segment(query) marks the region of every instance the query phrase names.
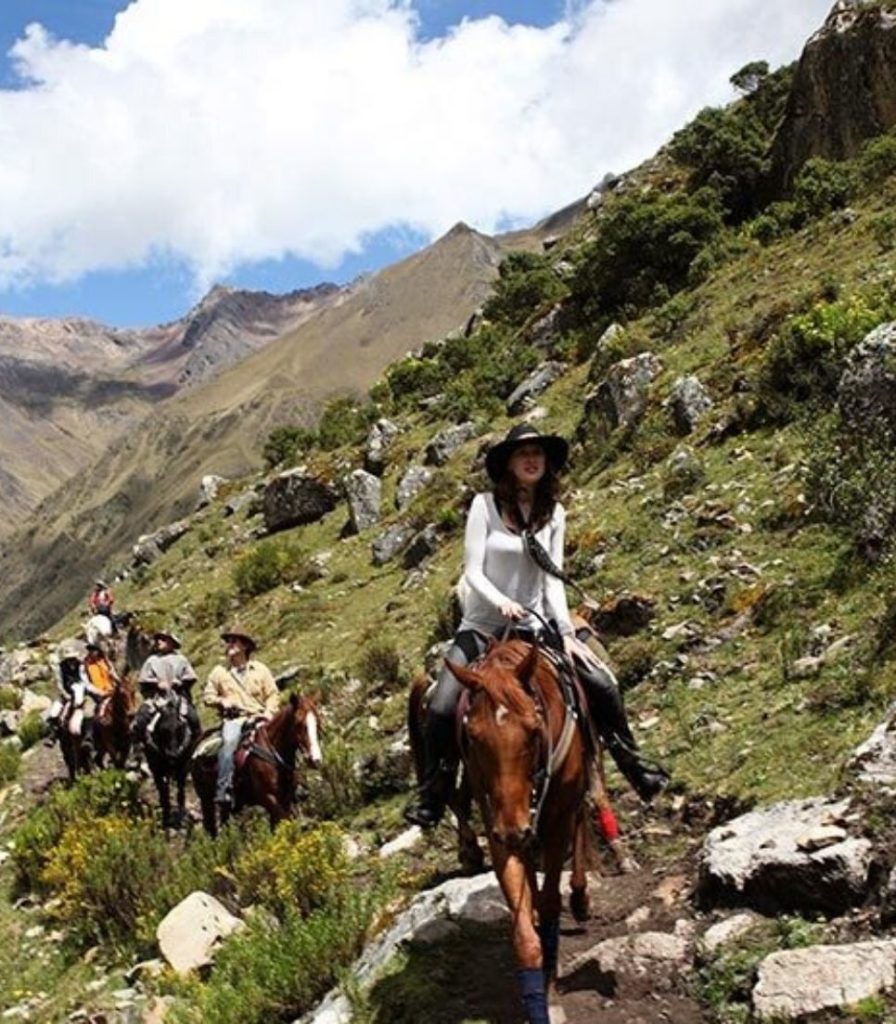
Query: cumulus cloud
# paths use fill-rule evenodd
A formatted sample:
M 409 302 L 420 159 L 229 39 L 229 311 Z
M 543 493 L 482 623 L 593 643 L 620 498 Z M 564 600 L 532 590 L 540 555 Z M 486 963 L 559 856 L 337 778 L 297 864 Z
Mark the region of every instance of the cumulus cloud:
M 70 280 L 90 270 L 131 267 L 172 258 L 186 263 L 200 286 L 244 262 L 293 254 L 325 267 L 362 248 L 366 235 L 401 226 L 434 237 L 461 218 L 488 232 L 510 222 L 529 221 L 580 196 L 608 170 L 623 170 L 647 156 L 701 106 L 730 99 L 729 75 L 748 60 L 765 58 L 773 65 L 792 59 L 826 12 L 830 0 L 783 4 L 776 0 L 568 0 L 565 19 L 545 28 L 511 25 L 495 16 L 462 22 L 441 38 L 422 41 L 413 0 L 134 0 L 118 17 L 105 43 L 96 49 L 53 38 L 32 24 L 11 51 L 22 86 L 0 94 L 0 286 Z

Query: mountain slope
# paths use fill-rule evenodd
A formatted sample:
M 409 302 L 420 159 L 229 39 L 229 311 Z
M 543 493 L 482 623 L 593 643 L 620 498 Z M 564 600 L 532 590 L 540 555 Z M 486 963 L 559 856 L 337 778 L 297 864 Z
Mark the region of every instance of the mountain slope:
M 429 248 L 361 282 L 297 328 L 203 385 L 157 404 L 142 424 L 121 434 L 101 458 L 38 507 L 32 527 L 5 542 L 0 557 L 3 586 L 0 611 L 8 628 L 33 632 L 54 619 L 75 601 L 92 573 L 118 554 L 140 534 L 190 509 L 202 474 L 213 472 L 228 476 L 259 467 L 262 439 L 274 426 L 286 422 L 311 422 L 321 400 L 338 392 L 359 392 L 369 387 L 388 364 L 426 341 L 437 339 L 464 323 L 487 295 L 504 251 L 500 243 L 459 224 Z M 34 565 L 42 566 L 39 580 L 34 575 Z

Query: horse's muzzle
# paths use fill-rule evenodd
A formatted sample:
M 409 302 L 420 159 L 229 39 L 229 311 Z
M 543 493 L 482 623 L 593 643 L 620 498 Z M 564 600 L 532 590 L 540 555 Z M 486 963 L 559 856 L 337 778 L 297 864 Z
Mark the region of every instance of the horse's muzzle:
M 511 829 L 504 829 L 494 828 L 490 836 L 494 842 L 512 851 L 524 850 L 530 846 L 534 839 L 534 832 L 530 825 L 521 828 Z

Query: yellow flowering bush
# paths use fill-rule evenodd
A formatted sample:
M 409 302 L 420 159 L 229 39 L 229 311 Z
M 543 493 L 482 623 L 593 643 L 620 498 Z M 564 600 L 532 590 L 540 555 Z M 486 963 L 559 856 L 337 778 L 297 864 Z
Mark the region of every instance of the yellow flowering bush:
M 243 903 L 260 902 L 282 917 L 289 910 L 297 910 L 304 915 L 323 905 L 349 878 L 350 864 L 341 830 L 332 823 L 325 823 L 310 831 L 303 832 L 297 822 L 288 820 L 281 823 L 273 833 L 261 839 L 236 860 L 234 871 Z

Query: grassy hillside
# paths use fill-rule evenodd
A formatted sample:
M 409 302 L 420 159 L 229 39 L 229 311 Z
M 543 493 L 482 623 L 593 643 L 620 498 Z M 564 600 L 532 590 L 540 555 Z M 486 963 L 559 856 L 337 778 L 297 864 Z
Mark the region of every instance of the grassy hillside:
M 849 353 L 872 327 L 896 319 L 896 138 L 883 135 L 851 163 L 809 162 L 788 200 L 766 207 L 757 199 L 762 167 L 743 177 L 732 154 L 763 151 L 786 92 L 783 72 L 723 115 L 703 114 L 654 160 L 625 178 L 543 255 L 529 253 L 504 261 L 482 321 L 469 337 L 431 335 L 422 351 L 391 366 L 362 403 L 333 406 L 317 431 L 301 416 L 276 448 L 283 460 L 335 481 L 362 464 L 367 422 L 388 414 L 401 428 L 384 473 L 383 522 L 358 536 L 344 537 L 345 505 L 313 525 L 262 538 L 257 517 L 225 516 L 224 501 L 256 479 L 234 480 L 165 555 L 118 587 L 120 605 L 140 610 L 146 624 L 174 624 L 202 676 L 219 658 L 221 625 L 236 616 L 261 639 L 261 655 L 275 671 L 293 669 L 296 685 L 322 695 L 326 761 L 291 841 L 311 835 L 329 857 L 319 822 L 330 818 L 372 851 L 399 832 L 407 782 L 389 776 L 384 752 L 403 727 L 408 678 L 419 669 L 430 646 L 450 633 L 450 595 L 460 567 L 464 509 L 472 492 L 484 486 L 482 446 L 506 431 L 506 396 L 545 355 L 531 344 L 546 314 L 556 310 L 550 352 L 567 370 L 526 415 L 575 440 L 564 500 L 569 512 L 568 564 L 578 580 L 606 606 L 628 591 L 653 604 L 653 620 L 627 635 L 605 634 L 640 740 L 673 772 L 673 798 L 636 837 L 661 858 L 682 855 L 686 824 L 717 810 L 835 789 L 847 753 L 870 732 L 896 691 L 894 573 L 891 551 L 896 502 L 891 439 L 870 421 L 859 445 L 836 407 L 836 383 Z M 307 924 L 274 905 L 301 963 L 265 961 L 265 934 L 235 940 L 208 979 L 185 987 L 163 977 L 158 988 L 181 996 L 182 1018 L 232 1022 L 296 1016 L 318 996 L 323 983 L 306 929 L 319 927 L 345 962 L 377 912 L 375 903 L 353 904 L 344 933 L 327 916 L 346 906 L 347 893 L 409 891 L 454 863 L 446 829 L 396 878 L 384 878 L 374 856 L 351 869 L 336 860 L 333 886 Z M 125 833 L 133 838 L 134 868 L 162 880 L 152 899 L 134 899 L 137 938 L 113 935 L 131 957 L 143 952 L 166 902 L 194 884 L 217 885 L 246 905 L 258 865 L 279 865 L 283 851 L 261 834 L 187 845 L 185 857 L 152 844 L 144 822 L 105 805 L 93 839 L 106 864 Z M 647 351 L 662 361 L 640 419 L 616 428 L 588 400 L 619 361 Z M 396 484 L 439 429 L 470 417 L 480 433 L 454 454 L 405 513 L 394 510 Z M 371 563 L 371 540 L 398 521 L 437 527 L 439 548 L 420 570 Z M 681 435 L 665 402 L 683 375 L 698 376 L 714 404 L 690 435 Z M 102 938 L 108 922 L 94 909 L 78 920 L 80 947 Z M 64 846 L 33 825 L 29 849 L 51 857 Z M 49 894 L 55 883 L 17 855 L 18 870 Z M 285 345 L 269 357 L 291 373 L 306 364 Z M 262 444 L 233 425 L 221 431 L 226 444 Z M 78 628 L 74 611 L 51 630 L 54 640 Z M 874 498 L 884 524 L 872 538 L 866 513 Z M 234 405 L 250 401 L 253 383 L 243 375 Z M 277 989 L 266 1003 L 261 979 Z M 181 472 L 174 440 L 171 472 Z

